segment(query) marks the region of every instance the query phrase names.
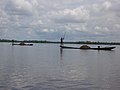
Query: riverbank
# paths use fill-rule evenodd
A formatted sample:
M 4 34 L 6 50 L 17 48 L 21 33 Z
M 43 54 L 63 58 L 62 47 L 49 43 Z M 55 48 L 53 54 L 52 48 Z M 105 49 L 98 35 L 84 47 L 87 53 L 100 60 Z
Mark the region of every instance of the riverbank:
M 120 45 L 120 42 L 106 42 L 96 41 L 98 42 L 94 41 L 70 41 L 72 42 L 65 41 L 64 44 L 94 44 L 98 45 L 96 44 L 103 45 Z M 54 41 L 40 40 L 22 40 L 26 43 L 51 43 L 58 44 L 61 42 L 59 41 Z M 12 42 L 12 40 L 4 39 L 0 39 L 0 42 Z M 21 40 L 14 40 L 15 43 L 17 43 L 21 42 Z

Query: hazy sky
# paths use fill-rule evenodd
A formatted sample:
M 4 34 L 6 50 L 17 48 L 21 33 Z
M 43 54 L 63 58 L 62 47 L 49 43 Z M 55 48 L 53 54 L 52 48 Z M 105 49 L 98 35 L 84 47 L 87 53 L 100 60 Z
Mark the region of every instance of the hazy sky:
M 0 38 L 13 39 L 22 39 L 22 40 L 26 39 L 55 40 L 59 40 L 61 36 L 63 36 L 66 31 L 66 35 L 65 40 L 73 40 L 78 41 L 76 40 L 80 40 L 107 41 L 120 41 L 120 0 L 0 0 Z

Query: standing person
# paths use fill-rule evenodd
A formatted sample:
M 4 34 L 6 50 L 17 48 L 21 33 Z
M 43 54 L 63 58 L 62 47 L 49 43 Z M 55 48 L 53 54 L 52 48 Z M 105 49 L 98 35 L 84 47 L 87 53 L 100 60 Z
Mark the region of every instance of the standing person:
M 60 44 L 63 45 L 63 40 L 65 39 L 61 37 L 61 41 Z
M 62 36 L 61 39 L 59 40 L 61 40 L 60 44 L 63 45 L 63 41 L 65 37 L 66 33 L 65 31 L 63 38 Z

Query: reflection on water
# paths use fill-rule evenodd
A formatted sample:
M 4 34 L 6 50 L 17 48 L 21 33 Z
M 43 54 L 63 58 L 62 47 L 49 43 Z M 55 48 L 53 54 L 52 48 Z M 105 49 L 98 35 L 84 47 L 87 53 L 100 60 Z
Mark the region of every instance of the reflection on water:
M 84 50 L 75 50 L 63 49 L 63 50 L 59 48 L 59 45 L 49 44 L 36 44 L 32 47 L 22 46 L 24 47 L 18 46 L 12 46 L 9 44 L 0 43 L 0 90 L 120 90 L 120 59 L 119 61 L 120 55 L 119 56 L 120 51 L 120 47 L 118 45 L 115 50 L 111 51 L 104 51 Z

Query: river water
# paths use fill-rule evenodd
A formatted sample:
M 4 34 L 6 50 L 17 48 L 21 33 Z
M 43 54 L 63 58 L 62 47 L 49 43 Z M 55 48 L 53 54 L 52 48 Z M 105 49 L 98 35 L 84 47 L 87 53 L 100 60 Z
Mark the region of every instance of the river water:
M 0 43 L 0 90 L 120 90 L 120 46 L 116 46 L 115 50 L 110 51 L 106 51 L 88 50 L 72 50 L 66 49 L 62 50 L 60 49 L 58 44 L 35 44 L 32 46 L 13 46 L 9 43 Z M 79 45 L 74 45 L 77 46 Z

